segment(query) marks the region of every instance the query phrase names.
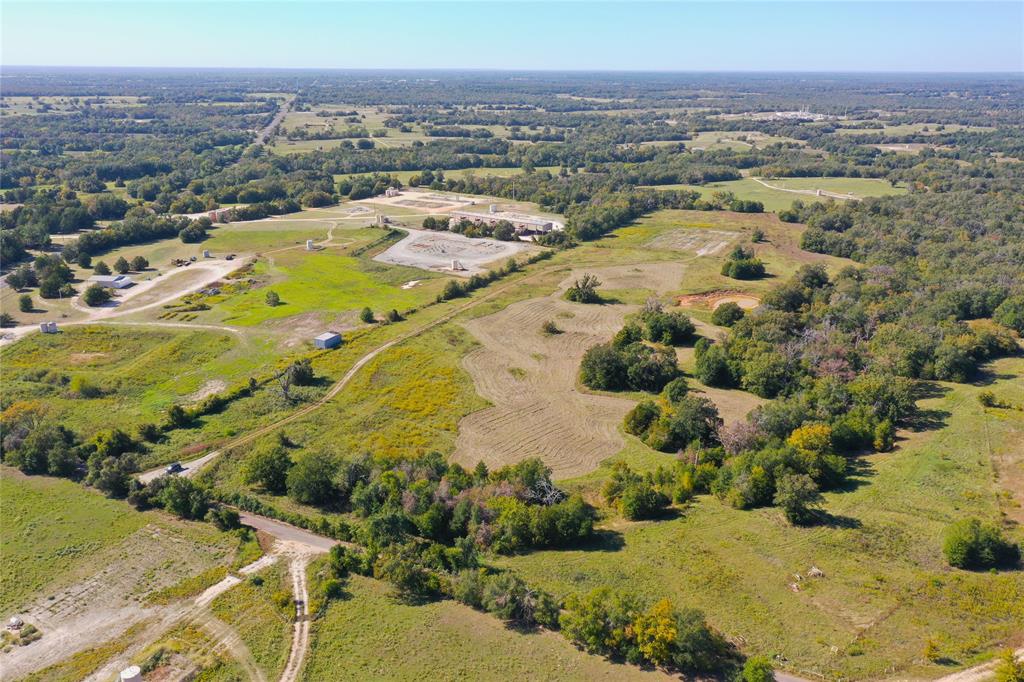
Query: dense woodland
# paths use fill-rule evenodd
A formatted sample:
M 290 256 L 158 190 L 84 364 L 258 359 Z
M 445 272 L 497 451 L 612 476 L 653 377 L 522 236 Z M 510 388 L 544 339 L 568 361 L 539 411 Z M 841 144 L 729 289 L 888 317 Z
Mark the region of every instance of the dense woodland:
M 481 556 L 586 544 L 601 513 L 650 520 L 697 494 L 710 494 L 739 509 L 777 505 L 794 525 L 831 522 L 820 508 L 821 491 L 841 488 L 860 453 L 892 449 L 897 428 L 923 418 L 914 408 L 927 380 L 970 382 L 992 358 L 1019 353 L 1024 327 L 1024 89 L 1018 79 L 996 77 L 854 76 L 792 80 L 772 76 L 557 74 L 395 74 L 374 78 L 340 72 L 207 72 L 200 76 L 172 71 L 62 73 L 27 69 L 4 74 L 5 97 L 66 98 L 59 110 L 38 103 L 29 114 L 2 111 L 4 128 L 0 185 L 9 208 L 0 215 L 0 257 L 10 285 L 39 286 L 43 296 L 68 294 L 71 283 L 66 263 L 84 263 L 114 247 L 172 237 L 201 242 L 211 222 L 185 216 L 236 205 L 231 219 L 244 220 L 375 195 L 402 184 L 393 172 L 415 171 L 408 185 L 531 201 L 566 218 L 566 231 L 539 241 L 559 250 L 600 237 L 660 208 L 761 213 L 765 206 L 724 193 L 655 189 L 663 185 L 702 185 L 746 176 L 881 178 L 908 188 L 908 194 L 857 201 L 796 201 L 779 219 L 804 226 L 800 248 L 850 259 L 856 264 L 834 272 L 811 265 L 773 286 L 756 312 L 723 305 L 712 320 L 729 331 L 719 342 L 699 337 L 690 319 L 649 302 L 614 338 L 586 353 L 579 376 L 590 389 L 640 395 L 623 428 L 656 450 L 679 456 L 644 476 L 620 465 L 602 491 L 602 510 L 558 488 L 539 459 L 492 472 L 449 465 L 439 456 L 394 463 L 356 452 L 346 459 L 312 456 L 285 440 L 249 454 L 244 477 L 258 491 L 344 516 L 315 530 L 360 543 L 366 552 L 335 552 L 331 562 L 339 579 L 352 570 L 388 580 L 409 598 L 445 595 L 526 625 L 556 628 L 587 651 L 678 670 L 705 671 L 734 664 L 733 651 L 695 612 L 601 591 L 562 605 L 510 577 L 481 571 Z M 131 477 L 146 446 L 219 404 L 172 410 L 165 423 L 147 425 L 136 435 L 110 429 L 87 441 L 27 409 L 13 409 L 4 393 L 3 462 L 28 472 L 74 477 L 143 508 L 154 506 L 231 526 L 216 510 L 222 502 L 307 524 L 252 496 L 221 499 L 188 479 L 140 487 Z M 345 142 L 331 149 L 277 156 L 255 139 L 285 102 L 266 93 L 293 95 L 296 112 L 326 107 L 349 122 L 331 133 Z M 950 530 L 945 553 L 951 564 L 973 569 L 1016 564 L 1020 553 L 992 528 L 967 520 Z M 710 400 L 691 394 L 672 347 L 694 345 L 697 378 L 708 386 L 740 388 L 771 401 L 726 428 Z M 789 140 L 735 150 L 694 150 L 693 137 L 711 131 L 753 131 Z M 426 139 L 403 147 L 378 145 L 357 107 L 383 114 L 382 133 L 423 125 Z M 742 246 L 728 257 L 722 274 L 740 280 L 765 276 L 765 266 Z M 518 264 L 450 286 L 438 299 L 458 298 L 518 270 Z M 40 398 L 52 390 L 89 391 L 43 375 L 18 379 L 37 383 Z M 677 623 L 678 639 L 656 642 L 658 620 Z M 594 283 L 579 282 L 574 301 L 597 302 Z M 914 154 L 885 151 L 880 144 L 928 144 Z M 888 134 L 885 126 L 926 123 L 928 130 Z M 489 176 L 486 168 L 522 168 L 514 177 Z M 77 235 L 58 252 L 50 235 Z M 308 133 L 277 131 L 283 138 L 314 139 Z M 507 126 L 505 138 L 479 126 Z M 477 169 L 453 179 L 443 171 Z M 299 366 L 296 382 L 311 380 Z

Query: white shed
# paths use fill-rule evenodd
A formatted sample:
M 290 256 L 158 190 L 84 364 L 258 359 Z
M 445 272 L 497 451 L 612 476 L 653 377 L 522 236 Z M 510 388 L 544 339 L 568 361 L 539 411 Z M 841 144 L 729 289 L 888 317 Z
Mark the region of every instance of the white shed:
M 328 349 L 336 347 L 341 343 L 342 337 L 340 333 L 334 332 L 325 332 L 314 338 L 314 344 L 316 348 L 324 349 Z

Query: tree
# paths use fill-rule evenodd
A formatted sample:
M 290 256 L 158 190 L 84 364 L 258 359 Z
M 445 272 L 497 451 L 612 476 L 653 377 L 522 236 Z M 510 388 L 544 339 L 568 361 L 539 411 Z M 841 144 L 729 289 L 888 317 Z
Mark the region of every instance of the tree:
M 292 461 L 284 447 L 278 444 L 259 448 L 247 459 L 243 472 L 245 482 L 250 485 L 255 484 L 260 485 L 267 491 L 274 494 L 284 494 L 287 490 L 287 483 L 288 473 L 292 465 Z
M 360 320 L 367 324 L 371 324 L 376 321 L 374 315 L 373 311 L 368 307 L 364 307 L 360 313 Z
M 21 312 L 28 313 L 32 312 L 34 310 L 34 306 L 32 298 L 29 294 L 24 294 L 19 297 L 19 309 Z
M 1006 298 L 995 310 L 992 316 L 993 320 L 1002 325 L 1018 332 L 1019 334 L 1024 335 L 1024 295 L 1017 295 Z
M 787 519 L 794 525 L 802 525 L 810 521 L 813 517 L 815 508 L 822 503 L 823 499 L 818 490 L 818 487 L 809 475 L 787 472 L 778 477 L 773 502 L 782 509 Z
M 275 307 L 280 305 L 281 301 L 280 297 L 274 290 L 268 290 L 265 296 L 265 301 L 268 306 Z
M 571 287 L 566 291 L 565 298 L 570 301 L 581 303 L 597 303 L 601 301 L 600 295 L 598 294 L 597 289 L 601 284 L 597 277 L 591 274 L 586 274 L 581 278 L 576 280 Z
M 128 272 L 131 268 L 130 263 L 122 256 L 115 261 L 113 268 L 116 272 L 120 274 L 124 274 Z
M 93 270 L 95 275 L 106 276 L 111 275 L 111 269 L 104 261 L 100 260 L 96 264 Z
M 433 596 L 438 592 L 440 586 L 437 578 L 422 565 L 414 544 L 397 544 L 385 549 L 374 564 L 374 577 L 380 580 L 385 580 L 393 585 L 399 597 L 409 602 Z
M 5 328 L 15 326 L 16 322 L 12 315 L 5 312 L 0 314 L 0 327 Z
M 580 371 L 580 381 L 589 388 L 600 390 L 622 390 L 628 386 L 627 366 L 619 351 L 609 344 L 601 344 L 592 347 L 586 351 L 581 362 Z
M 999 528 L 992 524 L 984 524 L 978 519 L 971 518 L 957 521 L 948 528 L 946 532 L 943 550 L 949 565 L 970 570 L 1013 567 L 1019 563 L 1021 554 L 1019 547 L 1005 538 Z
M 5 281 L 14 291 L 19 291 L 27 285 L 25 275 L 20 268 L 9 273 Z
M 168 409 L 168 422 L 172 428 L 183 428 L 189 426 L 192 422 L 192 417 L 182 406 L 175 404 Z
M 90 307 L 95 307 L 103 304 L 110 300 L 111 296 L 110 291 L 98 283 L 88 286 L 83 294 L 83 302 Z
M 730 327 L 744 317 L 745 312 L 737 303 L 729 301 L 721 304 L 713 311 L 711 319 L 712 323 L 721 326 Z
M 337 470 L 337 464 L 329 457 L 319 453 L 310 453 L 296 462 L 287 473 L 286 483 L 289 496 L 301 503 L 318 506 L 327 504 L 332 501 L 336 493 L 333 478 Z
M 695 372 L 700 381 L 708 386 L 719 387 L 730 387 L 736 384 L 736 380 L 726 353 L 720 344 L 711 344 L 702 352 L 698 351 L 696 355 Z
M 82 268 L 88 268 L 92 267 L 91 260 L 91 256 L 87 253 L 83 252 L 79 252 L 76 257 L 75 261 L 78 266 Z
M 146 270 L 149 266 L 149 262 L 144 256 L 139 255 L 134 257 L 131 261 L 131 270 L 136 272 L 140 272 Z
M 676 613 L 672 603 L 667 599 L 662 599 L 645 612 L 638 614 L 632 625 L 632 632 L 639 650 L 645 659 L 656 666 L 665 666 L 671 662 L 678 634 Z
M 167 478 L 158 497 L 159 504 L 169 512 L 173 513 L 182 518 L 192 520 L 204 519 L 212 503 L 208 491 L 197 484 L 191 479 L 183 476 L 172 476 Z
M 649 482 L 641 481 L 626 486 L 622 492 L 618 502 L 619 510 L 623 517 L 629 520 L 639 520 L 653 518 L 659 515 L 669 503 L 668 498 L 659 492 Z

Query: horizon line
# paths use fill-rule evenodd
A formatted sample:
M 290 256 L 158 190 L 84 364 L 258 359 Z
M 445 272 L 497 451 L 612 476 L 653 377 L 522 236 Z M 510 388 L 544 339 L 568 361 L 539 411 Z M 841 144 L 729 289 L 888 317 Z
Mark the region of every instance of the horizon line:
M 838 74 L 867 75 L 1015 75 L 1024 77 L 1024 68 L 1013 70 L 927 70 L 860 70 L 846 69 L 824 70 L 774 69 L 723 69 L 719 70 L 679 69 L 618 69 L 602 67 L 584 68 L 463 67 L 401 67 L 287 66 L 197 66 L 175 65 L 101 65 L 97 64 L 83 65 L 61 64 L 0 64 L 0 71 L 7 69 L 147 69 L 210 71 L 224 70 L 249 71 L 305 71 L 452 72 L 501 73 L 611 73 L 634 74 L 797 74 L 830 75 Z

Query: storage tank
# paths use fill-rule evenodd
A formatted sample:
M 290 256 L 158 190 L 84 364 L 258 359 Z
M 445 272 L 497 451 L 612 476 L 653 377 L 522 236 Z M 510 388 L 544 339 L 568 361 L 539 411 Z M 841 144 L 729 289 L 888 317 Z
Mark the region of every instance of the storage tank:
M 498 212 L 498 208 L 496 204 L 490 204 L 489 207 L 489 212 L 493 214 Z
M 143 678 L 142 677 L 140 666 L 130 666 L 122 671 L 119 678 L 121 682 L 142 682 Z

